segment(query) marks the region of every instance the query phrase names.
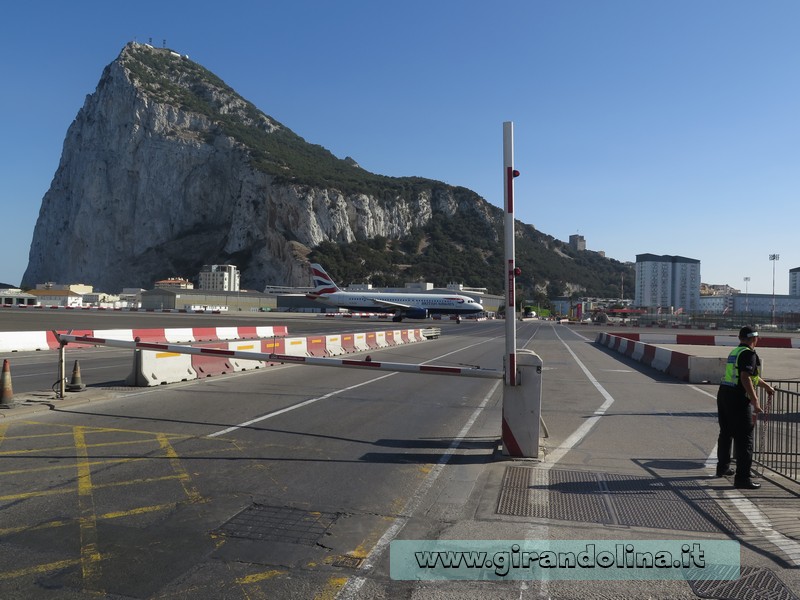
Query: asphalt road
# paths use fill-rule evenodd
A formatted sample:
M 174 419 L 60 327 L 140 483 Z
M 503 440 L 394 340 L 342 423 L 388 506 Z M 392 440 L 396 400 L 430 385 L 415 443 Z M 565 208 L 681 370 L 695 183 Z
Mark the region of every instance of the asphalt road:
M 694 487 L 717 440 L 712 387 L 683 385 L 593 344 L 593 332 L 543 322 L 527 322 L 518 326 L 518 346 L 532 348 L 543 358 L 542 409 L 548 430 L 543 476 L 586 474 L 594 481 L 611 473 L 632 485 L 630 501 L 645 497 L 630 513 L 614 512 L 612 522 L 597 519 L 576 504 L 564 521 L 500 510 L 507 468 L 527 464 L 504 461 L 497 453 L 503 385 L 495 380 L 287 365 L 147 389 L 112 389 L 87 401 L 0 422 L 0 599 L 68 599 L 89 597 L 166 599 L 361 598 L 695 598 L 685 581 L 621 582 L 446 582 L 439 584 L 391 580 L 388 562 L 390 542 L 396 539 L 675 539 L 731 537 L 711 508 L 728 501 L 723 493 L 692 504 L 690 495 L 665 505 L 645 487 L 655 478 L 698 494 Z M 441 339 L 379 351 L 382 360 L 501 369 L 504 344 L 502 321 L 447 325 Z M 741 529 L 743 563 L 773 569 L 791 584 L 798 577 L 763 533 Z M 550 495 L 572 488 L 550 482 Z M 575 495 L 585 504 L 597 493 Z

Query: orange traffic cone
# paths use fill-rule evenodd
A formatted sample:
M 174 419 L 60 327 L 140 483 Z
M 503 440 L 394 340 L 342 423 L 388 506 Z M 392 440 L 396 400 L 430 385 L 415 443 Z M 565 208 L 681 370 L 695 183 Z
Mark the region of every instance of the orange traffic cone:
M 0 409 L 13 408 L 18 404 L 13 399 L 13 392 L 10 368 L 10 364 L 8 359 L 4 359 L 2 372 L 2 376 L 0 379 L 1 384 L 0 387 L 2 391 L 0 395 Z
M 86 385 L 82 383 L 79 362 L 76 360 L 74 364 L 72 375 L 70 383 L 65 386 L 66 391 L 83 391 L 86 387 Z

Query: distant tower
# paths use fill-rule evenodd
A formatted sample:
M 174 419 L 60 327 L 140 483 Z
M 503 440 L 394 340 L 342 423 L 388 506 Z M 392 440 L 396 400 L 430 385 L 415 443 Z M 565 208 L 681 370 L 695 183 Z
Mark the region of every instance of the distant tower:
M 199 274 L 200 289 L 222 291 L 240 291 L 240 273 L 235 265 L 204 265 Z
M 569 237 L 569 245 L 573 248 L 578 251 L 586 251 L 586 242 L 584 236 L 578 234 L 574 234 Z

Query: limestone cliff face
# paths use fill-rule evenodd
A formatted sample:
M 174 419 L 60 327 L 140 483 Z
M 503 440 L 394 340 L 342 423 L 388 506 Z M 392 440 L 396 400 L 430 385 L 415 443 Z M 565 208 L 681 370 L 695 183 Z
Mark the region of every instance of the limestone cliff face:
M 291 156 L 302 154 L 305 142 L 253 107 L 203 68 L 171 51 L 130 43 L 104 72 L 95 92 L 89 95 L 67 133 L 60 163 L 40 209 L 22 285 L 29 286 L 46 281 L 87 283 L 109 293 L 125 287 L 149 287 L 159 278 L 176 275 L 192 278 L 203 264 L 229 262 L 242 268 L 242 286 L 256 290 L 270 284 L 307 285 L 309 280 L 303 254 L 323 241 L 351 241 L 380 235 L 394 240 L 427 223 L 435 213 L 478 212 L 485 220 L 493 219 L 491 207 L 466 189 L 422 183 L 400 193 L 390 186 L 378 192 L 349 191 L 338 185 L 319 185 L 313 179 L 293 176 L 304 164 Z M 335 169 L 359 169 L 352 159 L 341 161 L 331 156 L 319 160 Z M 281 156 L 280 144 L 285 143 L 291 158 Z

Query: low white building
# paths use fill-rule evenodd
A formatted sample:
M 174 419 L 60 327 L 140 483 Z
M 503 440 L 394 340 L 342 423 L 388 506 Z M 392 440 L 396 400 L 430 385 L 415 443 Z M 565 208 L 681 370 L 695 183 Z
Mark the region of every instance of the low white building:
M 81 307 L 83 303 L 83 295 L 69 290 L 44 289 L 38 290 L 30 290 L 30 294 L 36 297 L 42 306 L 59 306 L 77 308 Z
M 24 292 L 20 289 L 16 288 L 7 288 L 3 289 L 0 289 L 0 306 L 6 307 L 19 306 L 35 306 L 39 305 L 39 301 L 36 296 Z

